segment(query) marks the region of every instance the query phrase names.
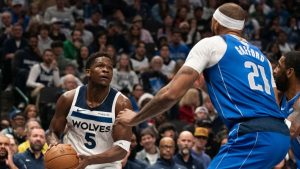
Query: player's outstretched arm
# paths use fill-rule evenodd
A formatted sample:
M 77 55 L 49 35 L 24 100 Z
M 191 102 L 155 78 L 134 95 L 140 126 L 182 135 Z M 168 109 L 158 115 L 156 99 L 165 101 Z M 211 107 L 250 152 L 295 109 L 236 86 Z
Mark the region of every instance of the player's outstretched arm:
M 130 146 L 130 141 L 132 134 L 132 128 L 119 123 L 115 123 L 113 128 L 112 135 L 114 142 L 112 147 L 106 151 L 100 154 L 89 156 L 87 156 L 79 155 L 80 160 L 79 165 L 76 169 L 82 169 L 86 167 L 87 165 L 98 164 L 109 163 L 121 160 L 126 156 L 129 150 Z M 118 98 L 116 105 L 116 117 L 120 111 L 126 108 L 132 110 L 132 106 L 129 100 L 129 99 L 122 95 L 121 94 Z
M 138 113 L 134 113 L 133 111 L 129 110 L 121 111 L 118 116 L 117 119 L 118 123 L 121 123 L 130 126 L 134 126 L 148 119 L 164 112 L 171 108 L 193 85 L 194 81 L 199 77 L 199 73 L 195 70 L 194 69 L 187 66 L 183 66 L 178 72 L 169 84 L 162 88 L 149 103 L 145 105 L 143 109 Z
M 48 145 L 56 145 L 56 144 L 60 143 L 60 136 L 62 135 L 66 125 L 67 121 L 66 122 L 66 117 L 72 104 L 72 102 L 75 92 L 75 90 L 71 90 L 61 95 L 56 104 L 56 105 L 55 113 L 51 121 L 48 133 L 47 132 L 46 137 Z
M 287 118 L 291 121 L 291 125 L 290 132 L 292 138 L 296 137 L 300 135 L 300 99 L 299 99 L 295 102 L 294 107 L 294 112 Z

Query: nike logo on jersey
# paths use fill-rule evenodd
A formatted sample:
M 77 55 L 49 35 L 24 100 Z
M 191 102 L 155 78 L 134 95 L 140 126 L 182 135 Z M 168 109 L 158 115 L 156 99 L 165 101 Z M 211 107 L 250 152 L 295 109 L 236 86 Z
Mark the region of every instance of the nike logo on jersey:
M 86 111 L 85 109 L 81 109 L 77 108 L 77 112 Z

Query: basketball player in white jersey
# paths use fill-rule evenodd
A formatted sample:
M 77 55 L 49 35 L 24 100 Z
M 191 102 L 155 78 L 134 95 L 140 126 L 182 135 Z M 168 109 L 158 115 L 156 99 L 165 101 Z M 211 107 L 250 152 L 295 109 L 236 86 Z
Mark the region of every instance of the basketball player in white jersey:
M 115 119 L 119 112 L 125 108 L 132 109 L 129 99 L 114 89 L 109 86 L 113 75 L 113 61 L 107 54 L 95 53 L 88 60 L 86 66 L 86 74 L 88 78 L 88 84 L 67 92 L 62 95 L 57 102 L 55 114 L 51 122 L 47 138 L 48 144 L 53 145 L 59 144 L 62 139 L 64 144 L 71 144 L 74 149 L 78 152 L 80 160 L 77 168 L 100 169 L 117 169 L 121 168 L 120 160 L 125 157 L 130 147 L 131 127 L 124 126 L 120 124 L 114 124 Z M 67 125 L 67 128 L 65 132 L 64 131 Z

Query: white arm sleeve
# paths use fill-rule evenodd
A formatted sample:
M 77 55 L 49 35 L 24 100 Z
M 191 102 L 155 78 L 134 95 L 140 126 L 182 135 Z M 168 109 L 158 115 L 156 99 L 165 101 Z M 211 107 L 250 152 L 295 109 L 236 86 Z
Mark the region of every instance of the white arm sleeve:
M 26 86 L 29 87 L 35 88 L 39 86 L 44 86 L 43 84 L 36 82 L 37 79 L 41 71 L 40 70 L 40 66 L 39 64 L 35 64 L 30 70 L 30 71 L 29 75 L 27 79 Z
M 199 73 L 200 73 L 206 68 L 212 67 L 213 66 L 219 62 L 225 53 L 227 48 L 227 45 L 223 38 L 219 36 L 214 36 L 207 38 L 203 39 L 196 44 L 191 50 L 183 66 L 187 66 L 192 68 L 195 70 Z

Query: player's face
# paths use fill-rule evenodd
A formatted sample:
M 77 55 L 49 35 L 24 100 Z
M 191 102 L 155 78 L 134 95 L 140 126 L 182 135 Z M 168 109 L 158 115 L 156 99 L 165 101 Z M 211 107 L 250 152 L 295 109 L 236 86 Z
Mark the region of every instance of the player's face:
M 288 87 L 288 79 L 286 71 L 285 62 L 285 57 L 283 56 L 279 59 L 278 64 L 274 70 L 274 77 L 276 85 L 278 90 L 282 91 L 286 91 Z
M 109 58 L 103 57 L 99 57 L 95 59 L 94 63 L 88 71 L 88 72 L 87 76 L 91 79 L 90 80 L 97 84 L 104 86 L 109 86 L 110 83 L 112 79 L 113 71 L 113 66 L 112 62 Z

